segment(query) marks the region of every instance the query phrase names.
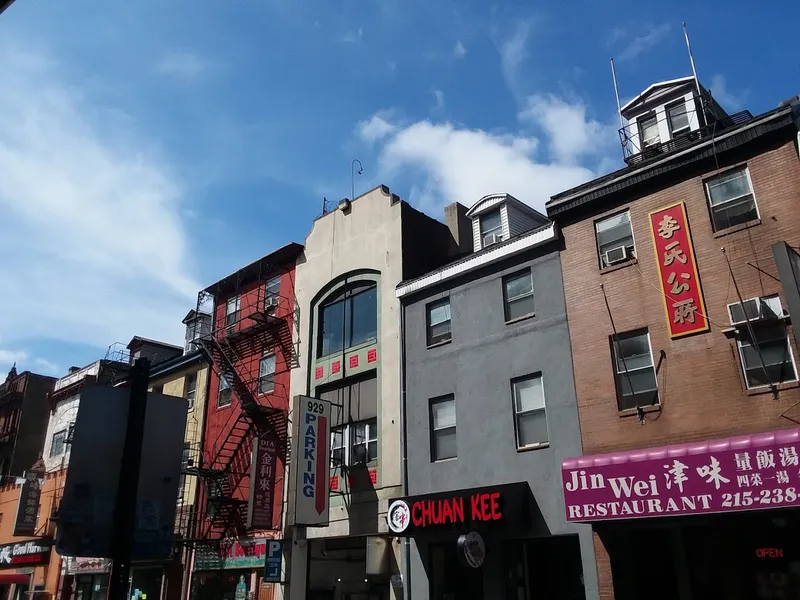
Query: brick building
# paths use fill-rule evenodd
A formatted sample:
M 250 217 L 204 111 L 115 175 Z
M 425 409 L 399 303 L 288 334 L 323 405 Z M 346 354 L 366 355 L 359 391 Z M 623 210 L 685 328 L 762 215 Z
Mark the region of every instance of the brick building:
M 800 519 L 800 475 L 796 453 L 800 445 L 800 386 L 797 368 L 798 347 L 792 315 L 800 313 L 798 290 L 800 231 L 800 165 L 797 142 L 800 107 L 787 103 L 754 118 L 748 111 L 728 115 L 692 77 L 654 84 L 621 109 L 629 124 L 621 132 L 627 167 L 556 196 L 548 202 L 548 215 L 560 225 L 564 242 L 562 262 L 584 456 L 563 461 L 562 470 L 568 521 L 593 523 L 601 598 L 765 598 L 781 589 L 797 596 L 800 586 L 800 548 L 795 541 Z

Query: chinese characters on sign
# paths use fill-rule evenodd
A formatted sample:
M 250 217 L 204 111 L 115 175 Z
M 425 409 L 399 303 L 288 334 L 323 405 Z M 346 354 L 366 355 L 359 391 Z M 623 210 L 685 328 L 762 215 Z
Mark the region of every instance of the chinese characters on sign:
M 254 439 L 254 453 L 252 461 L 252 465 L 250 498 L 248 515 L 250 528 L 259 529 L 272 529 L 277 525 L 274 523 L 275 505 L 276 474 L 280 472 L 277 465 L 278 457 L 278 441 L 275 432 L 267 432 Z
M 684 202 L 676 204 L 650 213 L 650 223 L 670 336 L 674 338 L 708 330 L 709 326 L 706 314 Z
M 769 433 L 627 453 L 617 453 L 611 461 L 608 456 L 564 460 L 562 467 L 568 521 L 589 521 L 765 509 L 800 505 L 800 428 Z
M 44 477 L 43 469 L 40 471 L 38 463 L 33 468 L 25 474 L 25 479 L 20 491 L 20 495 L 13 535 L 16 536 L 31 536 L 35 534 L 37 527 L 37 517 L 39 512 L 39 508 L 41 492 L 41 481 Z

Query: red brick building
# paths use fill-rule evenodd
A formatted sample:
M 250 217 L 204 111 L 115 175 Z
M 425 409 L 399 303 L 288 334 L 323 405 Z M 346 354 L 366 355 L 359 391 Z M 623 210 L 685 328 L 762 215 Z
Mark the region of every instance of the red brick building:
M 692 77 L 652 85 L 621 109 L 629 124 L 621 132 L 627 167 L 551 198 L 547 211 L 563 231 L 562 263 L 584 455 L 562 463 L 567 519 L 594 525 L 602 598 L 745 598 L 794 597 L 800 594 L 800 504 L 798 347 L 795 315 L 800 315 L 800 257 L 794 249 L 800 246 L 800 161 L 798 157 L 799 106 L 787 104 L 755 117 L 746 111 L 729 116 Z
M 292 341 L 296 307 L 295 292 L 295 262 L 304 247 L 297 244 L 288 244 L 208 287 L 199 294 L 197 312 L 212 314 L 211 331 L 197 337 L 197 342 L 210 357 L 212 365 L 209 387 L 201 463 L 193 469 L 199 478 L 192 589 L 193 599 L 232 597 L 243 587 L 261 597 L 269 594 L 259 581 L 263 571 L 265 539 L 276 536 L 281 527 L 284 480 L 284 466 L 288 442 L 287 418 L 290 402 L 290 370 L 296 358 Z

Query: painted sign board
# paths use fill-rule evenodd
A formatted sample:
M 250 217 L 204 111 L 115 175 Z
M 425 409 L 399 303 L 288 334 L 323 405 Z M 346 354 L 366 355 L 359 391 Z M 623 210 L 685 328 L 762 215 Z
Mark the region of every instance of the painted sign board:
M 278 477 L 279 469 L 278 456 L 279 441 L 275 430 L 270 430 L 261 433 L 253 442 L 253 454 L 251 462 L 251 485 L 248 509 L 248 528 L 262 530 L 276 529 L 279 525 L 275 508 L 275 496 L 281 493 L 283 480 Z
M 685 205 L 682 201 L 650 213 L 649 218 L 669 334 L 673 339 L 709 330 L 709 324 L 706 313 Z
M 30 471 L 26 472 L 23 482 L 20 489 L 20 494 L 13 533 L 14 537 L 34 536 L 37 528 L 37 517 L 39 513 L 39 509 L 42 483 L 44 479 L 44 464 L 39 460 Z
M 298 421 L 297 438 L 293 447 L 297 449 L 297 455 L 295 499 L 295 525 L 327 525 L 329 518 L 329 486 L 331 402 L 324 400 L 301 395 L 297 399 L 297 409 Z
M 800 506 L 800 428 L 663 447 L 568 459 L 562 462 L 562 471 L 567 521 L 582 522 L 748 511 Z

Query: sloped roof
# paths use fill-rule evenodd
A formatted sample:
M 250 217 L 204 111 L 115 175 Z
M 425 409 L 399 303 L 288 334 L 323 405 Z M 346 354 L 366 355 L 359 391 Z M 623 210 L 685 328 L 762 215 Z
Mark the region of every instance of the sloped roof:
M 694 77 L 691 76 L 657 82 L 650 85 L 646 89 L 620 108 L 620 112 L 624 113 L 629 109 L 636 105 L 644 102 L 648 97 L 661 90 L 668 88 L 678 87 L 687 83 L 694 81 Z

